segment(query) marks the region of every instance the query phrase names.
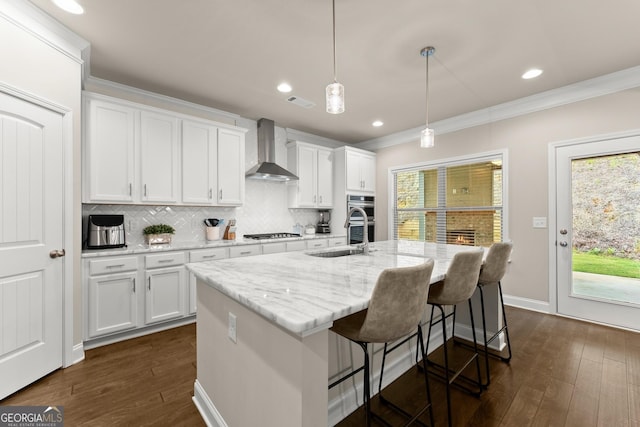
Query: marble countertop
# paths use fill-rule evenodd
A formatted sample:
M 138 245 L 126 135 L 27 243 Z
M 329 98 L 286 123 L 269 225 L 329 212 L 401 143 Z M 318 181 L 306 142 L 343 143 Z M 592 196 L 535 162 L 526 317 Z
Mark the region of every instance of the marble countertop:
M 105 249 L 86 249 L 82 251 L 82 258 L 89 258 L 120 255 L 130 255 L 135 254 L 185 250 L 198 249 L 207 249 L 211 248 L 263 244 L 292 241 L 321 239 L 346 237 L 346 234 L 313 234 L 311 235 L 303 235 L 300 237 L 265 239 L 258 240 L 252 239 L 246 239 L 241 236 L 235 240 L 195 241 L 175 241 L 170 244 L 150 245 L 143 244 L 128 246 L 123 248 Z
M 384 241 L 372 243 L 370 255 L 354 255 L 331 258 L 310 256 L 308 251 L 290 252 L 187 264 L 187 268 L 199 279 L 295 335 L 306 336 L 320 330 L 329 328 L 335 320 L 366 308 L 378 276 L 385 268 L 417 265 L 429 258 L 436 260 L 431 282 L 443 279 L 450 261 L 457 252 L 480 249 L 466 246 L 438 244 L 412 241 Z M 350 247 L 344 246 L 320 250 L 327 251 Z

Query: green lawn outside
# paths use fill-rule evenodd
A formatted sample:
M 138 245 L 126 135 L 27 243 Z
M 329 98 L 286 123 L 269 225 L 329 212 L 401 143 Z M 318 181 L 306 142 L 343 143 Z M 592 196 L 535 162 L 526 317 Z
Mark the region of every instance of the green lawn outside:
M 573 271 L 624 277 L 636 278 L 640 278 L 640 262 L 635 260 L 604 255 L 598 255 L 573 251 Z

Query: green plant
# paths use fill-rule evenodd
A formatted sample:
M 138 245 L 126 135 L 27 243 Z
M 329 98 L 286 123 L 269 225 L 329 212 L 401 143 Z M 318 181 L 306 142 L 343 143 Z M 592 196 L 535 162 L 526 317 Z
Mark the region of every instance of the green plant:
M 147 235 L 152 234 L 162 234 L 166 233 L 173 234 L 175 233 L 175 229 L 172 226 L 164 224 L 155 224 L 157 225 L 152 225 L 148 226 L 143 229 L 143 234 Z

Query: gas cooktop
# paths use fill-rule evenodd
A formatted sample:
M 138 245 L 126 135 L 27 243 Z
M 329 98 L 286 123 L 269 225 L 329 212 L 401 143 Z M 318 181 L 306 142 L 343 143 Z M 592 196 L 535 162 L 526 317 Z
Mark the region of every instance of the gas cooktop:
M 292 233 L 282 232 L 277 233 L 273 233 L 253 234 L 245 234 L 243 238 L 258 240 L 268 239 L 287 238 L 301 237 L 301 235 Z

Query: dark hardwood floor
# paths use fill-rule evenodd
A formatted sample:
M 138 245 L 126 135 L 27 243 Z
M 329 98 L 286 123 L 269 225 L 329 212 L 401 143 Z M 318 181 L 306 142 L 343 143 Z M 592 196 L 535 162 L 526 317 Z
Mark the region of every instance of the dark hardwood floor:
M 479 399 L 453 389 L 453 420 L 455 426 L 577 426 L 621 426 L 640 427 L 640 334 L 514 308 L 507 308 L 514 357 L 509 365 L 491 358 L 491 384 Z M 195 377 L 195 325 L 189 325 L 167 331 L 87 351 L 85 360 L 66 369 L 57 371 L 2 401 L 0 405 L 64 405 L 65 426 L 205 426 L 191 399 Z M 414 367 L 387 388 L 386 396 L 408 408 L 420 406 L 424 397 L 423 386 L 418 372 Z M 443 384 L 432 378 L 431 387 L 436 425 L 446 425 L 446 407 Z M 338 424 L 343 427 L 362 426 L 364 418 L 360 409 Z M 374 408 L 394 421 L 401 421 L 374 399 Z M 455 346 L 455 351 L 466 351 L 460 346 Z

